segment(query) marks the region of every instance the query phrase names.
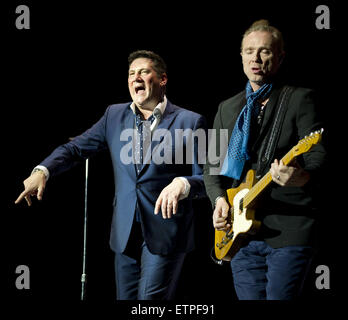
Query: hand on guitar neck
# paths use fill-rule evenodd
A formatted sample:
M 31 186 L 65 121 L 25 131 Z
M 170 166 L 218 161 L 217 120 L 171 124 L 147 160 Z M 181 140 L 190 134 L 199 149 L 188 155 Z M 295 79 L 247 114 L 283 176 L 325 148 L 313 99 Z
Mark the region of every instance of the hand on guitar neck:
M 271 165 L 270 172 L 272 176 L 272 180 L 276 183 L 281 186 L 300 187 L 304 186 L 310 179 L 310 174 L 301 167 L 295 159 L 290 165 L 286 166 L 281 159 L 279 162 L 276 158 Z

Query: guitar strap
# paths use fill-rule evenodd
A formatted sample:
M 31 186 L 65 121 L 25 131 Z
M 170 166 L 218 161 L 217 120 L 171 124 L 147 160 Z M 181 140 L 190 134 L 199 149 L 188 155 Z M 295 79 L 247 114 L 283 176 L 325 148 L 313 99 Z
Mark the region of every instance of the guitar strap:
M 281 92 L 279 97 L 277 106 L 276 115 L 272 127 L 267 136 L 264 140 L 261 146 L 259 155 L 258 157 L 256 174 L 256 178 L 260 179 L 262 176 L 266 167 L 270 167 L 280 135 L 281 130 L 284 118 L 288 105 L 290 97 L 295 88 L 290 86 L 284 86 Z

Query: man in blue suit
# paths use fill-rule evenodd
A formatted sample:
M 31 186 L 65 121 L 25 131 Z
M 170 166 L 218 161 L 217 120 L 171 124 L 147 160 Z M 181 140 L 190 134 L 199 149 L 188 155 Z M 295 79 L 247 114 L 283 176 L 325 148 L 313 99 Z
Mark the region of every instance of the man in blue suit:
M 25 199 L 30 206 L 32 196 L 42 199 L 47 179 L 69 169 L 77 162 L 87 158 L 104 149 L 109 149 L 114 169 L 115 189 L 114 209 L 111 229 L 110 242 L 111 249 L 115 252 L 115 267 L 117 298 L 124 300 L 163 300 L 173 299 L 177 283 L 186 253 L 194 249 L 192 199 L 204 197 L 205 191 L 202 175 L 202 167 L 205 155 L 205 138 L 206 122 L 202 116 L 179 107 L 169 102 L 165 95 L 167 80 L 166 65 L 161 57 L 150 51 L 141 50 L 131 53 L 128 59 L 129 65 L 128 86 L 133 102 L 109 106 L 101 119 L 88 130 L 68 143 L 60 146 L 38 166 L 24 182 L 25 189 L 16 200 L 16 204 Z M 198 150 L 198 144 L 202 145 L 204 150 Z

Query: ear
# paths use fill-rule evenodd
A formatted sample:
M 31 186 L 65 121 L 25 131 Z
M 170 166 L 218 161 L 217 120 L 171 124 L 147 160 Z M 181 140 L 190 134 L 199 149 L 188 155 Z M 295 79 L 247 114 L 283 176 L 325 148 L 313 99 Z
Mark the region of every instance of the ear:
M 161 76 L 161 80 L 160 84 L 161 86 L 165 86 L 167 83 L 168 79 L 166 73 L 163 73 Z

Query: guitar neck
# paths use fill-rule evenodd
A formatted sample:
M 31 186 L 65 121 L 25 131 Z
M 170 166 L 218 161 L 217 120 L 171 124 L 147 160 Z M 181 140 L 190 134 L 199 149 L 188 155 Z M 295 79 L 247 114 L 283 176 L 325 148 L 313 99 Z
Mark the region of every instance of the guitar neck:
M 243 207 L 246 208 L 256 199 L 265 188 L 269 185 L 272 180 L 272 176 L 269 170 L 268 173 L 253 186 L 245 196 L 243 199 Z M 295 158 L 294 153 L 292 148 L 281 160 L 286 165 L 287 165 Z

